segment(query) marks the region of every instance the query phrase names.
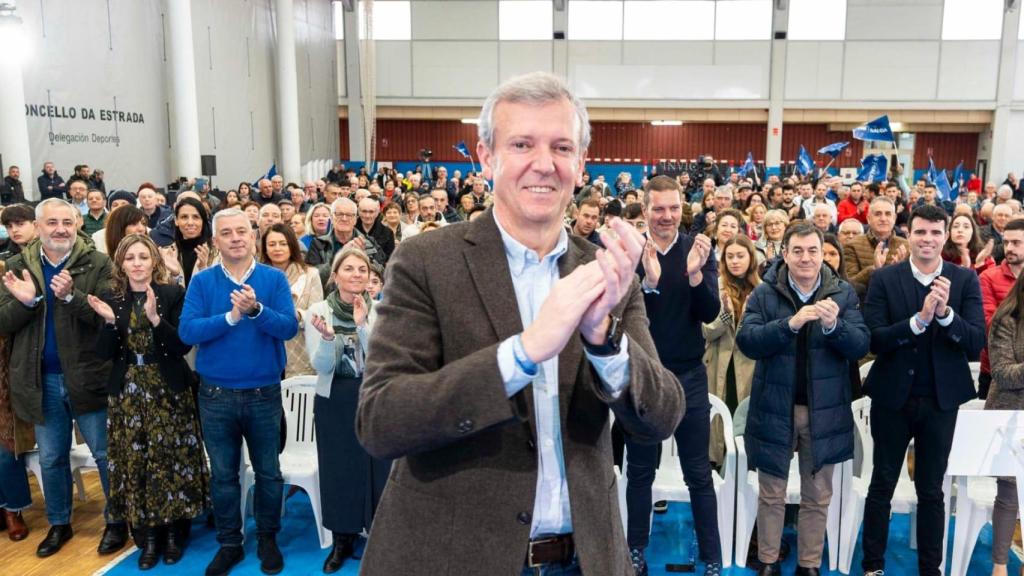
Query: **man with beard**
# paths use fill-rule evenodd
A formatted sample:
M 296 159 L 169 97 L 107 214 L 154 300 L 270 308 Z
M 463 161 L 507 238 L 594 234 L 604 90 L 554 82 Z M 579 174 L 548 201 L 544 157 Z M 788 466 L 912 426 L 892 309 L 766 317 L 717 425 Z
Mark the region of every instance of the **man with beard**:
M 44 163 L 42 173 L 37 179 L 37 190 L 39 191 L 41 199 L 56 198 L 64 198 L 66 186 L 64 180 L 56 171 L 53 162 L 48 161 Z
M 39 203 L 35 212 L 39 241 L 31 243 L 18 255 L 8 260 L 0 298 L 0 331 L 12 336 L 12 357 L 21 359 L 11 365 L 10 379 L 12 404 L 16 415 L 24 421 L 34 423 L 42 471 L 47 520 L 51 527 L 37 549 L 37 557 L 47 557 L 56 554 L 71 537 L 72 485 L 68 454 L 71 448 L 72 426 L 75 422 L 97 465 L 104 495 L 108 495 L 106 415 L 107 398 L 106 389 L 110 365 L 89 352 L 103 321 L 88 304 L 87 296 L 100 294 L 107 290 L 111 272 L 110 260 L 76 235 L 78 214 L 75 208 L 63 200 L 51 198 Z M 127 541 L 127 524 L 108 517 L 105 510 L 106 527 L 98 549 L 100 554 L 111 554 L 121 549 Z
M 991 267 L 980 274 L 979 279 L 987 330 L 990 326 L 995 311 L 1010 291 L 1024 267 L 1024 220 L 1017 219 L 1007 223 L 1002 235 L 1004 252 L 1004 259 L 998 266 Z M 981 354 L 978 394 L 979 398 L 986 399 L 992 379 L 987 345 Z
M 596 200 L 589 198 L 582 201 L 579 206 L 579 211 L 576 219 L 572 226 L 572 231 L 573 235 L 583 237 L 598 246 L 603 248 L 597 229 L 599 223 L 600 209 L 600 203 Z
M 8 174 L 4 179 L 3 185 L 0 188 L 0 201 L 4 205 L 8 205 L 16 203 L 20 203 L 25 202 L 23 186 L 20 180 L 20 171 L 19 166 L 9 166 Z

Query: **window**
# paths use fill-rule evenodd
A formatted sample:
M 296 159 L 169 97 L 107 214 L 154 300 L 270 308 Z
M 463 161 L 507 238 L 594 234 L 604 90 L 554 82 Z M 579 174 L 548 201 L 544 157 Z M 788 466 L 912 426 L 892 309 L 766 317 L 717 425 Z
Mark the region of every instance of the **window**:
M 999 40 L 1001 36 L 1004 4 L 1004 0 L 945 0 L 943 11 L 942 40 Z
M 770 40 L 772 35 L 772 27 L 773 9 L 771 0 L 720 0 L 716 3 L 715 26 L 715 39 L 720 40 Z
M 335 38 L 337 40 L 344 40 L 344 7 L 342 2 L 336 0 L 332 2 L 333 23 Z
M 629 1 L 625 3 L 623 39 L 630 40 L 713 40 L 714 36 L 715 3 L 707 0 L 652 0 L 648 1 Z
M 846 0 L 790 0 L 788 38 L 792 40 L 844 40 L 846 23 Z
M 553 35 L 553 12 L 551 0 L 500 0 L 499 5 L 499 40 L 551 40 Z
M 411 9 L 409 0 L 378 0 L 373 3 L 374 8 L 372 33 L 375 40 L 411 40 Z M 359 2 L 360 37 L 364 37 L 365 3 Z
M 577 0 L 570 0 L 568 4 L 568 40 L 623 40 L 623 1 Z

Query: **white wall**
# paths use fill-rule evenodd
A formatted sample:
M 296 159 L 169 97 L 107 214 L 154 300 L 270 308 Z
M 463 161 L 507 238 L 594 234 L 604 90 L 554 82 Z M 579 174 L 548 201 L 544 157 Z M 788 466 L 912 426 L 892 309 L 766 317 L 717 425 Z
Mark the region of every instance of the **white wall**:
M 109 188 L 135 189 L 144 180 L 162 186 L 176 175 L 169 173 L 170 149 L 175 145 L 171 131 L 170 72 L 165 56 L 167 29 L 166 2 L 179 0 L 140 0 L 112 2 L 109 13 L 105 1 L 43 0 L 17 3 L 31 55 L 24 72 L 26 103 L 75 107 L 77 118 L 28 117 L 33 163 L 22 174 L 37 174 L 44 160 L 52 160 L 66 178 L 75 164 L 83 163 L 105 170 Z M 274 18 L 271 0 L 191 0 L 201 153 L 217 155 L 215 184 L 233 187 L 241 180 L 250 180 L 266 172 L 277 156 L 277 115 L 274 86 Z M 336 156 L 338 145 L 336 55 L 329 0 L 295 0 L 301 160 Z M 101 121 L 100 110 L 114 109 L 118 110 L 142 114 L 143 123 Z M 51 143 L 49 132 L 85 136 L 86 142 Z M 95 111 L 96 120 L 82 119 L 81 108 Z M 103 137 L 117 136 L 119 140 L 103 141 Z

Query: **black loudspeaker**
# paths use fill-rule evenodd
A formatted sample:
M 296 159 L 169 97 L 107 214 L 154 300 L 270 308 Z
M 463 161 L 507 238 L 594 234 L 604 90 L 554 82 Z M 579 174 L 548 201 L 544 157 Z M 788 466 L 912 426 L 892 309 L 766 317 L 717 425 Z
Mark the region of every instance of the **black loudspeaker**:
M 201 170 L 203 176 L 213 176 L 217 175 L 216 163 L 216 159 L 215 155 L 201 155 Z

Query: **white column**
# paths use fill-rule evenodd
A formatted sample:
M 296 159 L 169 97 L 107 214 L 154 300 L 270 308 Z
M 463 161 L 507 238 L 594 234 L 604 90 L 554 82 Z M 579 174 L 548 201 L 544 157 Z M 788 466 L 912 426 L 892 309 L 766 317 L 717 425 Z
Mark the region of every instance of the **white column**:
M 345 27 L 345 68 L 347 92 L 348 126 L 348 135 L 350 150 L 350 157 L 346 160 L 357 161 L 365 161 L 367 157 L 364 141 L 365 129 L 362 110 L 362 91 L 359 58 L 359 41 L 358 9 L 345 13 L 344 23 Z
M 781 144 L 783 133 L 784 98 L 787 39 L 778 40 L 772 39 L 771 44 L 770 71 L 769 76 L 769 100 L 765 166 L 768 168 L 779 167 L 782 161 L 781 154 Z M 788 28 L 788 8 L 773 10 L 773 39 L 775 32 L 786 32 Z
M 201 176 L 200 142 L 192 25 L 191 0 L 167 0 L 170 44 L 169 57 L 171 61 L 172 111 L 172 129 L 174 136 L 174 146 L 172 150 L 172 177 L 196 177 Z
M 1020 13 L 1017 9 L 1004 12 L 996 102 L 992 125 L 991 162 L 987 181 L 1002 182 L 1011 169 L 1008 160 L 1010 106 L 1014 90 Z
M 296 53 L 295 44 L 295 20 L 293 0 L 275 0 L 277 42 L 276 81 L 278 124 L 278 130 L 280 141 L 280 152 L 278 166 L 278 171 L 286 181 L 301 182 L 300 136 L 299 123 Z
M 21 179 L 26 199 L 38 199 L 35 189 L 35 175 L 37 171 L 32 164 L 26 115 L 22 70 L 22 60 L 27 43 L 24 41 L 20 19 L 12 15 L 0 16 L 0 78 L 3 78 L 4 86 L 0 91 L 0 153 L 4 169 L 0 179 L 7 175 L 7 167 L 14 165 L 20 167 Z

